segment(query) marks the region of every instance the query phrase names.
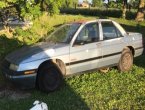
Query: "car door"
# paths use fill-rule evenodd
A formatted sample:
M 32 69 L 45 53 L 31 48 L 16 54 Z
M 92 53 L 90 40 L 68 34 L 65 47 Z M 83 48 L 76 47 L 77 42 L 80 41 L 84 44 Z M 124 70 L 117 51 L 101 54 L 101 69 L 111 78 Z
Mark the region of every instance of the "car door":
M 97 64 L 99 60 L 100 56 L 101 58 L 102 56 L 101 50 L 97 44 L 97 42 L 98 42 L 100 38 L 99 37 L 99 32 L 98 23 L 96 22 L 92 22 L 94 23 L 89 23 L 84 26 L 78 34 L 76 38 L 72 47 L 70 47 L 70 67 L 71 73 L 76 73 L 88 70 L 95 68 L 97 68 Z
M 123 49 L 125 46 L 124 40 L 123 40 L 124 38 L 120 31 L 117 28 L 113 23 L 112 21 L 107 21 L 105 22 L 101 22 L 102 26 L 103 39 L 102 44 L 102 52 L 103 58 L 101 62 L 100 66 L 109 66 L 113 65 L 112 66 L 117 64 L 118 63 L 121 56 L 121 53 Z

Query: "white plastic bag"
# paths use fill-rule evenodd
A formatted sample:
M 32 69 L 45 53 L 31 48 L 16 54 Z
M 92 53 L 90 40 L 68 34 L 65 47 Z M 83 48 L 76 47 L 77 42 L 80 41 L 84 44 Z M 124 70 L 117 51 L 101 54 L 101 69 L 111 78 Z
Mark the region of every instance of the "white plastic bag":
M 48 107 L 46 103 L 38 101 L 37 99 L 33 104 L 34 106 L 29 110 L 48 110 Z

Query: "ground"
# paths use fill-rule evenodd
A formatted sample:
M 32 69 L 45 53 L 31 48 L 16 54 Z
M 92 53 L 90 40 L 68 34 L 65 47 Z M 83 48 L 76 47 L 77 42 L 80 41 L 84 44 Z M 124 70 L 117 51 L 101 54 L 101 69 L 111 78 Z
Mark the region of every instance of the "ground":
M 133 67 L 131 71 L 122 73 L 115 68 L 113 68 L 106 74 L 101 73 L 97 71 L 92 72 L 79 75 L 65 79 L 62 88 L 58 91 L 47 94 L 40 91 L 36 89 L 26 90 L 20 90 L 9 83 L 0 74 L 0 110 L 27 110 L 31 108 L 32 104 L 35 100 L 39 100 L 47 103 L 49 110 L 90 110 L 88 109 L 94 110 L 99 109 L 103 110 L 110 109 L 144 109 L 145 107 L 145 54 L 135 59 Z M 0 48 L 0 59 L 2 60 L 6 54 L 26 44 L 32 44 L 36 42 L 36 40 L 26 40 L 24 41 L 20 38 L 24 36 L 17 38 L 8 38 L 4 35 L 0 37 L 0 45 L 2 45 Z M 76 16 L 68 15 L 60 15 L 47 19 L 49 20 L 43 18 L 43 23 L 40 23 L 41 19 L 34 21 L 38 24 L 44 24 L 48 23 L 50 27 L 56 27 L 61 24 L 72 21 L 80 19 L 96 19 L 96 17 L 80 16 L 81 15 Z M 145 36 L 145 22 L 139 23 L 139 24 L 133 20 L 126 20 L 114 18 L 109 18 L 118 22 L 128 31 L 140 32 Z M 37 30 L 43 32 L 38 34 L 42 35 L 50 32 L 45 32 L 46 27 L 42 29 L 37 28 Z M 34 31 L 36 27 L 32 27 Z

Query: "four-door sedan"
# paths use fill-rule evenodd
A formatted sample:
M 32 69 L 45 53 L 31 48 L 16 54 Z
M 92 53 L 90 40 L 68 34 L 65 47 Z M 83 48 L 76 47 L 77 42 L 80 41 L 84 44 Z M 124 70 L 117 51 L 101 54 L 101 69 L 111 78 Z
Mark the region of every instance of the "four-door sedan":
M 142 54 L 143 52 L 143 39 L 141 33 L 127 33 L 119 24 L 114 21 L 106 19 L 98 19 L 100 20 L 84 21 L 75 22 L 63 25 L 60 27 L 47 37 L 46 41 L 32 46 L 25 47 L 6 56 L 5 60 L 3 64 L 2 72 L 6 78 L 10 80 L 17 85 L 23 88 L 31 88 L 37 86 L 42 90 L 48 92 L 53 91 L 60 87 L 63 77 L 66 76 L 90 70 L 96 69 L 109 68 L 107 67 L 117 66 L 120 71 L 126 71 L 130 70 L 133 64 L 133 58 Z

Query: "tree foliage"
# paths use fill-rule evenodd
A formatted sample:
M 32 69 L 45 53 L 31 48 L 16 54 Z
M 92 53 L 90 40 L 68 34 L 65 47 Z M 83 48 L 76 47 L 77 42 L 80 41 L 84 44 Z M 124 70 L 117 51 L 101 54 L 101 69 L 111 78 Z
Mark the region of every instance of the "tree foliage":
M 10 12 L 8 13 L 10 14 L 14 13 L 13 14 L 17 14 L 19 18 L 23 19 L 24 18 L 28 16 L 29 15 L 34 15 L 34 16 L 39 14 L 37 13 L 40 13 L 39 9 L 40 10 L 37 6 L 36 8 L 35 2 L 31 0 L 32 1 L 28 0 L 5 0 L 0 2 L 1 6 L 0 4 L 1 14 L 2 16 L 1 17 L 5 16 L 6 12 Z M 15 11 L 11 9 L 13 8 L 17 11 L 15 13 L 12 12 Z
M 10 5 L 15 3 L 19 0 L 1 0 L 0 3 L 0 8 L 4 8 L 10 6 Z
M 19 18 L 34 18 L 34 19 L 40 15 L 42 13 L 40 12 L 47 11 L 50 15 L 57 14 L 59 13 L 59 9 L 62 5 L 64 2 L 64 0 L 3 0 L 3 1 L 1 0 L 0 2 L 0 6 L 1 14 L 4 14 L 1 12 L 5 12 L 4 11 L 9 9 L 10 7 L 14 7 L 16 10 L 19 16 Z
M 62 5 L 64 2 L 64 0 L 38 0 L 37 3 L 38 6 L 40 4 L 41 11 L 47 11 L 51 14 L 49 15 L 58 14 L 59 13 L 59 9 Z
M 47 11 L 49 14 L 50 15 L 58 14 L 59 12 L 59 8 L 62 6 L 63 0 L 0 0 L 0 20 L 3 24 L 5 28 L 5 29 L 10 31 L 9 25 L 8 21 L 9 23 L 9 17 L 13 17 L 14 19 L 17 18 L 23 21 L 26 20 L 30 20 L 38 18 L 41 14 L 42 13 L 45 11 Z
M 103 3 L 102 0 L 92 0 L 92 3 L 94 7 L 98 7 L 102 6 Z
M 76 7 L 76 6 L 78 2 L 78 0 L 62 0 L 62 7 L 70 8 L 75 7 Z

